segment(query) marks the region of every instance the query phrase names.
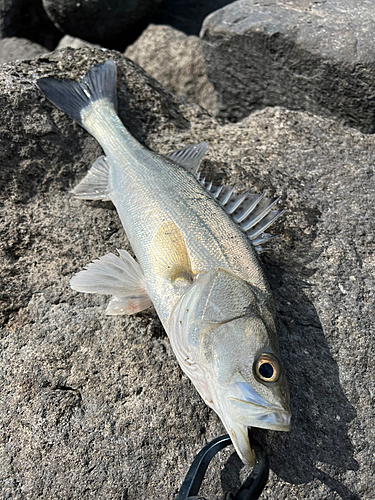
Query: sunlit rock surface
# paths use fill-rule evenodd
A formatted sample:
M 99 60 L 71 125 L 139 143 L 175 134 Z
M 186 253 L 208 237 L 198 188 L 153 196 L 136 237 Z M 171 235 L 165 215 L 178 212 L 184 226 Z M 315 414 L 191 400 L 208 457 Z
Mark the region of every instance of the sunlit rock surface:
M 189 144 L 205 140 L 210 146 L 202 166 L 204 175 L 219 183 L 238 183 L 238 190 L 252 189 L 280 196 L 288 211 L 272 232 L 282 234 L 261 259 L 275 295 L 281 349 L 291 391 L 292 430 L 289 434 L 263 431 L 255 433 L 270 454 L 271 474 L 264 496 L 270 499 L 373 499 L 375 436 L 371 396 L 374 392 L 374 289 L 373 270 L 374 228 L 374 138 L 311 114 L 276 108 L 259 111 L 239 123 L 221 126 L 198 106 L 180 100 L 118 53 L 87 48 L 76 51 L 68 48 L 38 59 L 0 67 L 1 88 L 0 149 L 1 334 L 0 491 L 1 498 L 44 499 L 173 499 L 196 453 L 211 439 L 225 432 L 217 416 L 207 408 L 179 367 L 153 308 L 131 317 L 104 317 L 107 297 L 75 293 L 69 287 L 69 278 L 96 257 L 130 246 L 111 203 L 76 201 L 69 192 L 101 153 L 99 145 L 84 130 L 45 100 L 33 83 L 40 77 L 79 78 L 94 64 L 112 57 L 118 66 L 119 114 L 135 138 L 161 154 Z M 230 447 L 213 463 L 201 494 L 208 498 L 220 498 L 226 490 L 234 491 L 248 473 Z

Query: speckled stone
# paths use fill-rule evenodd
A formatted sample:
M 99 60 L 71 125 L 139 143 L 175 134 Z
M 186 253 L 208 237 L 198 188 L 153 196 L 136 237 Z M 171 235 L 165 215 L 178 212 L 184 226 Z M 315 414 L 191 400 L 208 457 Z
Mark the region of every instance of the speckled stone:
M 36 43 L 31 42 L 27 39 L 15 37 L 6 38 L 0 39 L 0 64 L 2 64 L 13 61 L 27 59 L 31 59 L 48 52 L 46 48 Z
M 290 109 L 308 111 L 323 116 L 333 118 L 342 124 L 346 124 L 368 133 L 375 133 L 375 70 L 375 11 L 373 3 L 367 0 L 328 0 L 324 1 L 304 0 L 238 0 L 209 15 L 205 20 L 201 32 L 207 74 L 217 93 L 219 117 L 235 122 L 254 111 L 269 106 L 283 106 Z
M 126 49 L 125 55 L 142 67 L 149 74 L 157 80 L 165 87 L 182 97 L 186 97 L 188 101 L 198 103 L 212 114 L 216 113 L 216 94 L 206 75 L 200 38 L 193 36 L 188 36 L 184 33 L 169 26 L 151 24 L 134 43 Z
M 277 108 L 257 112 L 237 124 L 220 125 L 200 107 L 180 100 L 131 62 L 114 52 L 87 48 L 76 50 L 68 49 L 0 68 L 1 97 L 0 144 L 1 325 L 0 366 L 2 410 L 0 414 L 0 497 L 19 499 L 173 499 L 193 458 L 205 443 L 224 432 L 218 417 L 208 409 L 180 369 L 153 308 L 131 317 L 104 317 L 107 297 L 75 293 L 69 287 L 69 278 L 91 260 L 118 248 L 130 248 L 112 204 L 76 200 L 68 193 L 102 152 L 94 139 L 41 95 L 34 83 L 39 77 L 79 78 L 94 64 L 112 57 L 118 66 L 119 114 L 136 139 L 162 154 L 187 144 L 205 140 L 210 145 L 202 170 L 216 182 L 237 183 L 239 191 L 248 188 L 280 196 L 288 211 L 272 232 L 283 235 L 261 259 L 275 295 L 282 355 L 290 384 L 293 425 L 291 433 L 256 431 L 270 456 L 271 474 L 263 499 L 372 499 L 375 487 L 374 472 L 374 300 L 373 254 L 374 246 L 374 138 L 311 114 Z M 220 498 L 225 490 L 234 490 L 248 474 L 231 447 L 214 461 L 201 494 L 208 498 Z

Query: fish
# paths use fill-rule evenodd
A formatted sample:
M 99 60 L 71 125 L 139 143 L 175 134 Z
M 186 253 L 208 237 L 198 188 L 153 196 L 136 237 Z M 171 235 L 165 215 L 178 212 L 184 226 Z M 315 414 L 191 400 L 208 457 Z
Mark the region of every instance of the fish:
M 117 254 L 109 253 L 90 263 L 70 280 L 71 289 L 81 292 L 112 295 L 105 312 L 110 315 L 135 314 L 153 305 L 168 336 L 174 353 L 184 373 L 188 376 L 205 403 L 218 414 L 241 460 L 248 465 L 254 465 L 254 456 L 247 431 L 252 427 L 282 431 L 290 431 L 289 389 L 281 359 L 275 323 L 275 308 L 272 293 L 258 257 L 262 245 L 273 238 L 266 230 L 283 212 L 276 209 L 278 200 L 271 200 L 258 193 L 235 193 L 235 187 L 215 186 L 199 176 L 199 166 L 208 146 L 205 142 L 190 145 L 166 155 L 157 154 L 138 142 L 127 130 L 117 114 L 117 76 L 115 63 L 110 59 L 103 63 L 94 65 L 80 81 L 58 80 L 52 77 L 39 79 L 36 83 L 46 98 L 72 118 L 98 141 L 104 152 L 72 192 L 77 198 L 87 200 L 111 200 L 116 209 L 136 259 L 128 251 L 119 249 Z

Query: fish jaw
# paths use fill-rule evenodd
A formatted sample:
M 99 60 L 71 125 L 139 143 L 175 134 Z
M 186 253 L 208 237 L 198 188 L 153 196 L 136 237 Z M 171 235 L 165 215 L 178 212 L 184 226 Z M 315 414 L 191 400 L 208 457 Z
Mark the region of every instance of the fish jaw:
M 248 432 L 251 427 L 263 428 L 267 430 L 284 431 L 290 431 L 291 425 L 291 414 L 289 410 L 280 406 L 270 405 L 246 383 L 240 383 L 233 386 L 229 389 L 223 391 L 221 397 L 219 394 L 215 399 L 214 409 L 221 419 L 230 437 L 238 455 L 245 464 L 253 467 L 255 459 L 253 451 L 249 439 Z M 238 397 L 241 390 L 242 398 L 233 397 L 234 393 Z
M 223 399 L 226 403 L 224 411 L 228 416 L 230 420 L 238 422 L 247 427 L 255 427 L 280 431 L 290 431 L 290 425 L 291 415 L 288 405 L 282 406 L 269 403 L 264 399 L 246 382 L 240 382 L 229 386 Z
M 256 427 L 270 430 L 290 432 L 291 424 L 291 415 L 289 411 L 282 408 L 277 408 L 258 406 L 254 404 L 232 398 L 228 398 L 228 406 L 230 406 L 229 418 L 224 416 L 224 420 L 231 420 L 235 422 L 247 422 L 243 425 L 246 427 Z M 238 413 L 238 418 L 234 417 Z

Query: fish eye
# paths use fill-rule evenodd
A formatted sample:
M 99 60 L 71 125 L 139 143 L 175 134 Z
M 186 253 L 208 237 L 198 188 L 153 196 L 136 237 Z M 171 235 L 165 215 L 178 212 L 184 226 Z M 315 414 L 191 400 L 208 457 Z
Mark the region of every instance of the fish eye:
M 275 357 L 268 353 L 263 353 L 258 357 L 254 363 L 254 372 L 255 376 L 259 381 L 268 382 L 275 382 L 279 378 L 280 372 L 280 365 L 278 361 Z

